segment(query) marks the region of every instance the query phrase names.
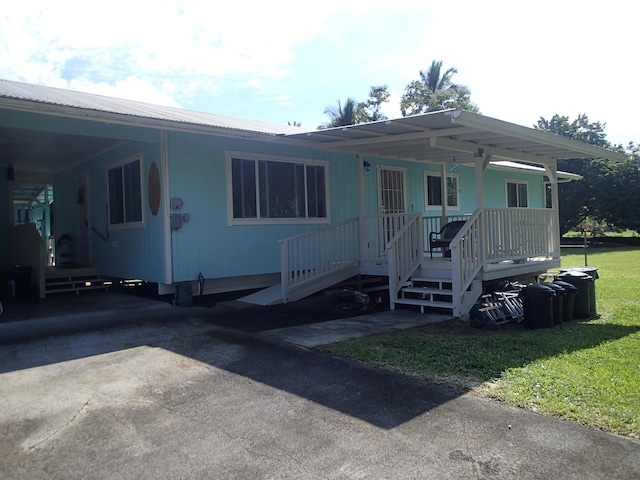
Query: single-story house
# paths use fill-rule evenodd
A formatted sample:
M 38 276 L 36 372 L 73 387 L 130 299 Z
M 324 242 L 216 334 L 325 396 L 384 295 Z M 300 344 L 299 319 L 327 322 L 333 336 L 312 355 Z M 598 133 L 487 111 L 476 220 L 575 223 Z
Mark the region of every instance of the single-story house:
M 401 303 L 449 308 L 455 316 L 467 313 L 481 293 L 483 284 L 499 279 L 538 275 L 560 265 L 557 183 L 580 178 L 557 170 L 557 159 L 602 157 L 620 161 L 622 155 L 584 143 L 466 111 L 449 110 L 319 131 L 162 106 L 4 80 L 0 80 L 0 243 L 0 269 L 9 273 L 19 265 L 31 268 L 34 292 L 41 297 L 63 291 L 99 287 L 103 278 L 156 282 L 160 293 L 174 293 L 184 286 L 205 293 L 262 288 L 245 300 L 262 304 L 294 301 L 357 275 L 388 277 L 391 309 Z M 436 233 L 453 221 L 456 227 L 446 239 Z

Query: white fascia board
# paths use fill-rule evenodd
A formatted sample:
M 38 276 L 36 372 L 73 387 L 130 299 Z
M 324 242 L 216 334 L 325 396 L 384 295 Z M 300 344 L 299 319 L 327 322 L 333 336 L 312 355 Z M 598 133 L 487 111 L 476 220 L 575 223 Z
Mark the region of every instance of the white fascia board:
M 458 115 L 452 115 L 452 123 L 456 123 L 464 126 L 472 127 L 491 132 L 506 135 L 525 140 L 541 143 L 571 151 L 576 154 L 576 157 L 568 156 L 564 158 L 604 158 L 614 161 L 625 161 L 628 157 L 624 154 L 599 147 L 590 144 L 551 133 L 507 122 L 466 111 L 460 111 Z

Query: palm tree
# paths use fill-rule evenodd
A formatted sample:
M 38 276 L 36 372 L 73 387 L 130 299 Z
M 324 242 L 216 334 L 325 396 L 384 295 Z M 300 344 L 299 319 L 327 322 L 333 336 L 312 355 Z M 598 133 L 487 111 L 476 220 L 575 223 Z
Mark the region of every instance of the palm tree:
M 363 104 L 359 103 L 351 97 L 348 97 L 343 105 L 338 98 L 336 106 L 330 106 L 325 109 L 324 114 L 329 116 L 330 120 L 318 128 L 327 128 L 351 125 L 361 123 Z
M 429 90 L 433 93 L 435 93 L 439 90 L 445 90 L 450 88 L 454 89 L 457 87 L 451 81 L 452 76 L 458 72 L 455 67 L 448 68 L 442 75 L 441 73 L 443 66 L 443 62 L 439 61 L 433 60 L 429 68 L 425 71 L 420 71 L 420 76 L 421 80 L 427 88 Z
M 463 85 L 453 84 L 452 79 L 453 75 L 457 73 L 457 69 L 452 67 L 443 72 L 443 62 L 434 60 L 427 70 L 419 72 L 421 80 L 414 80 L 405 87 L 405 92 L 401 99 L 401 111 L 404 116 L 452 108 L 460 108 L 475 112 L 479 111 L 477 106 L 470 101 L 470 89 Z

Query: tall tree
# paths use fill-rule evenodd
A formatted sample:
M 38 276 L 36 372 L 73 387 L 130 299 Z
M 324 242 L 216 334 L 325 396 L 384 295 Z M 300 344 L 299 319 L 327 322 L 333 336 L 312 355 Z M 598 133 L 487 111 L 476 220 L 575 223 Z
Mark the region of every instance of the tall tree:
M 329 116 L 329 121 L 321 125 L 319 129 L 351 125 L 361 123 L 383 120 L 387 118 L 385 114 L 381 111 L 382 104 L 388 102 L 389 94 L 387 85 L 382 86 L 373 86 L 370 88 L 369 97 L 366 102 L 359 102 L 351 97 L 347 98 L 344 104 L 338 99 L 335 106 L 330 106 L 325 109 L 324 113 Z
M 640 228 L 640 202 L 637 193 L 640 182 L 640 158 L 636 145 L 630 144 L 627 150 L 630 159 L 621 163 L 612 162 L 605 159 L 575 159 L 559 160 L 558 169 L 582 175 L 584 180 L 560 184 L 558 188 L 559 196 L 559 210 L 561 233 L 565 233 L 584 222 L 588 217 L 594 221 L 636 230 Z M 541 117 L 538 121 L 536 128 L 606 148 L 613 148 L 603 131 L 606 125 L 599 122 L 590 122 L 586 113 L 571 122 L 567 116 L 554 115 L 549 121 Z M 617 150 L 624 149 L 618 145 Z
M 339 98 L 335 106 L 329 106 L 325 108 L 324 114 L 329 116 L 329 121 L 319 127 L 322 128 L 327 128 L 352 125 L 361 122 L 363 105 L 362 103 L 358 103 L 354 98 L 348 97 L 343 105 Z
M 458 72 L 456 68 L 452 67 L 443 71 L 443 62 L 433 60 L 428 69 L 419 72 L 420 79 L 413 81 L 406 86 L 400 105 L 403 116 L 429 112 L 451 108 L 460 108 L 471 111 L 478 112 L 478 107 L 470 99 L 470 90 L 466 86 L 453 83 L 452 76 Z

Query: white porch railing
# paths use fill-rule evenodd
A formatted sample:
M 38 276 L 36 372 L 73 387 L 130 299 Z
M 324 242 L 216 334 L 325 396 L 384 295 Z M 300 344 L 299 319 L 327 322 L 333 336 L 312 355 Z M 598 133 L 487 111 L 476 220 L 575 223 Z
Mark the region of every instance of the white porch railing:
M 291 301 L 359 273 L 369 273 L 368 266 L 375 265 L 377 273 L 382 268 L 388 268 L 391 305 L 404 284 L 421 264 L 425 250 L 425 239 L 430 231 L 439 231 L 442 222 L 466 219 L 466 223 L 450 244 L 452 273 L 454 313 L 458 312 L 464 296 L 480 272 L 490 264 L 505 262 L 508 271 L 510 261 L 517 263 L 533 257 L 560 258 L 557 211 L 549 209 L 483 209 L 468 215 L 423 218 L 420 213 L 380 215 L 352 219 L 280 241 L 282 266 L 281 273 L 283 302 Z
M 459 215 L 436 216 L 423 217 L 423 230 L 425 253 L 429 253 L 430 246 L 428 242 L 429 234 L 431 232 L 438 232 L 444 224 L 449 222 L 469 219 L 471 215 L 469 214 L 457 214 Z M 442 252 L 436 252 L 435 256 L 442 255 Z
M 550 209 L 528 209 L 485 209 L 484 231 L 486 263 L 494 263 L 506 260 L 523 260 L 534 257 L 543 257 L 560 258 L 559 233 L 557 219 L 557 211 Z
M 402 287 L 409 279 L 421 264 L 424 256 L 424 252 L 422 228 L 422 218 L 419 213 L 415 213 L 407 218 L 407 223 L 390 240 L 386 246 L 388 260 L 389 276 L 390 308 L 395 310 L 395 301 Z
M 355 218 L 343 222 L 285 239 L 279 241 L 281 248 L 281 279 L 283 302 L 287 303 L 290 299 L 292 292 L 303 289 L 313 283 L 318 283 L 324 278 L 330 278 L 342 271 L 351 270 L 358 267 L 360 263 L 359 246 L 359 219 Z

